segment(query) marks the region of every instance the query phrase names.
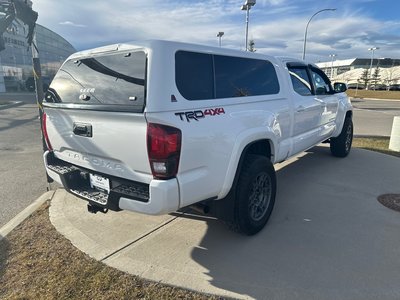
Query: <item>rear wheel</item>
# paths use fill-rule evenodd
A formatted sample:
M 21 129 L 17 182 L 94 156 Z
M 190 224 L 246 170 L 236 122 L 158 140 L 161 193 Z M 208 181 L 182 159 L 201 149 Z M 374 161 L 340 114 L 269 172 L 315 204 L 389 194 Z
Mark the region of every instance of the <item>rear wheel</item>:
M 342 130 L 342 131 L 339 136 L 335 138 L 331 138 L 330 143 L 330 149 L 333 156 L 340 157 L 345 157 L 350 153 L 353 137 L 353 123 L 351 117 L 346 117 L 345 120 Z
M 276 177 L 274 167 L 268 158 L 258 155 L 248 155 L 246 158 L 236 186 L 233 229 L 247 235 L 253 235 L 260 231 L 266 224 L 271 214 L 274 205 L 276 192 Z

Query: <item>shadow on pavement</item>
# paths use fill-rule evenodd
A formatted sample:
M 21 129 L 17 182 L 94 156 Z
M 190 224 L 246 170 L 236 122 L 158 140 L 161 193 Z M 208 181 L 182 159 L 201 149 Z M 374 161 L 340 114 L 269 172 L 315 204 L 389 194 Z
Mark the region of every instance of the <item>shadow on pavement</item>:
M 26 103 L 21 102 L 13 103 L 11 101 L 11 103 L 3 105 L 0 105 L 0 111 L 3 110 L 11 108 L 13 108 L 24 105 Z
M 20 101 L 24 102 L 23 104 L 29 103 L 31 104 L 36 103 L 36 97 L 35 93 L 0 93 L 0 100 L 5 101 Z
M 306 299 L 315 298 L 334 299 L 353 298 L 366 299 L 399 297 L 400 265 L 400 240 L 399 236 L 400 218 L 388 210 L 384 210 L 377 202 L 375 194 L 382 186 L 380 175 L 385 173 L 385 169 L 379 171 L 380 163 L 366 160 L 366 156 L 354 150 L 347 159 L 339 159 L 330 156 L 329 147 L 317 147 L 310 150 L 305 156 L 277 171 L 278 187 L 275 207 L 268 224 L 259 234 L 251 237 L 242 236 L 230 231 L 220 222 L 206 218 L 208 229 L 201 243 L 192 250 L 191 256 L 193 260 L 209 271 L 206 274 L 212 278 L 208 281 L 215 287 L 256 299 L 288 299 L 299 298 Z
M 38 120 L 38 115 L 37 117 L 36 115 L 32 117 L 27 119 L 19 120 L 12 120 L 7 126 L 1 127 L 0 126 L 0 131 L 2 131 L 10 129 L 27 124 L 28 123 Z

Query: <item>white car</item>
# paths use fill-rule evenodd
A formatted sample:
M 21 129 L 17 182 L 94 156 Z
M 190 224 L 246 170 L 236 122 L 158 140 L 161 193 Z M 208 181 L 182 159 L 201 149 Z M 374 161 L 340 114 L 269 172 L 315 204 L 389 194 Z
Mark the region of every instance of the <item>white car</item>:
M 353 132 L 351 103 L 345 93 L 345 84 L 336 83 L 333 89 L 328 78 L 318 67 L 295 59 L 274 57 L 255 53 L 166 41 L 148 41 L 113 45 L 77 53 L 68 58 L 59 70 L 46 94 L 44 103 L 43 130 L 48 149 L 43 156 L 48 176 L 64 186 L 67 191 L 89 202 L 88 211 L 129 210 L 147 214 L 166 214 L 188 206 L 196 205 L 226 221 L 239 231 L 249 235 L 257 233 L 264 227 L 273 209 L 276 190 L 276 179 L 273 165 L 324 141 L 329 141 L 333 156 L 345 157 L 350 151 Z

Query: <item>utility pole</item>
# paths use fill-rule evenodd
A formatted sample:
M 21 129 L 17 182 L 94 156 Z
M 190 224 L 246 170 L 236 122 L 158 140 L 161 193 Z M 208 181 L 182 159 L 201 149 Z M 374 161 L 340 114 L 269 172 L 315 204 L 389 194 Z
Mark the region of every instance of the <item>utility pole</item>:
M 37 47 L 36 38 L 36 33 L 34 33 L 32 41 L 31 50 L 32 48 L 32 58 L 33 72 L 35 84 L 36 96 L 36 101 L 38 106 L 39 112 L 40 123 L 42 127 L 43 108 L 42 105 L 44 97 L 43 87 L 43 83 L 41 71 L 41 67 L 39 55 L 39 51 Z M 43 146 L 43 150 L 46 151 L 47 147 L 45 142 L 43 138 L 42 137 Z
M 313 14 L 310 19 L 309 19 L 305 29 L 304 41 L 303 46 L 303 51 L 302 60 L 305 60 L 306 54 L 306 50 L 307 38 L 308 28 L 310 23 L 315 16 L 320 13 L 326 11 L 336 11 L 336 8 L 333 9 L 329 8 L 327 9 L 322 9 Z
M 368 51 L 372 51 L 371 58 L 370 66 L 369 71 L 369 81 L 372 79 L 372 68 L 374 57 L 374 53 L 375 51 L 381 49 L 378 47 L 372 47 L 368 49 Z M 369 86 L 370 86 L 369 82 L 367 83 L 367 88 L 365 89 L 369 90 Z
M 330 77 L 331 81 L 333 78 L 333 66 L 334 58 L 338 55 L 334 54 L 330 54 L 329 57 L 331 57 L 331 64 Z
M 245 44 L 246 50 L 244 51 L 248 51 L 248 34 L 249 16 L 249 12 L 252 6 L 253 6 L 256 4 L 256 0 L 246 0 L 244 5 L 241 6 L 241 10 L 247 11 L 246 12 L 246 27 L 245 40 Z

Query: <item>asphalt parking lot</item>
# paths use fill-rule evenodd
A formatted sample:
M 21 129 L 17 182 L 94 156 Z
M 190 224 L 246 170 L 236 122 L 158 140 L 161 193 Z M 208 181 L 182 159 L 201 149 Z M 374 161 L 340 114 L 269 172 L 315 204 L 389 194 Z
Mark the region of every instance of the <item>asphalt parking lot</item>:
M 0 207 L 0 227 L 4 225 L 46 191 L 47 184 L 44 166 L 42 156 L 43 152 L 41 140 L 40 123 L 38 117 L 38 109 L 35 103 L 35 95 L 31 93 L 20 93 L 18 94 L 0 94 L 0 101 L 17 101 L 21 102 L 10 106 L 4 106 L 0 105 Z
M 390 136 L 394 116 L 400 116 L 400 100 L 382 100 L 360 99 L 355 98 L 351 101 L 354 108 L 354 131 L 355 135 L 364 136 Z
M 55 193 L 50 210 L 50 218 L 55 227 L 77 247 L 91 256 L 111 266 L 148 279 L 198 291 L 236 298 L 253 299 L 400 299 L 400 238 L 399 234 L 400 222 L 399 213 L 382 206 L 376 199 L 382 193 L 400 193 L 400 160 L 394 157 L 354 148 L 348 158 L 340 159 L 331 156 L 327 146 L 319 146 L 284 163 L 276 165 L 278 180 L 277 201 L 270 221 L 262 232 L 252 237 L 247 237 L 231 232 L 218 221 L 200 216 L 180 214 L 152 217 L 129 212 L 124 212 L 92 215 L 86 212 L 86 203 L 60 190 Z

